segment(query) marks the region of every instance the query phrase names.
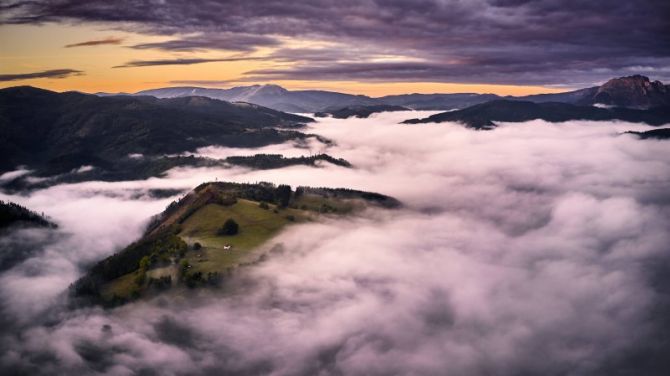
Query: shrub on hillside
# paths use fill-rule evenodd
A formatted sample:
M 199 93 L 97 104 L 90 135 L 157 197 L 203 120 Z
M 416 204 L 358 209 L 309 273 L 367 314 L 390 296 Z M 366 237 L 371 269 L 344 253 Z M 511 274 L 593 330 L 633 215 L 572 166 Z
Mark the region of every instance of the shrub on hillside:
M 232 219 L 228 219 L 220 229 L 219 228 L 218 234 L 224 236 L 233 236 L 239 233 L 239 226 L 237 222 Z

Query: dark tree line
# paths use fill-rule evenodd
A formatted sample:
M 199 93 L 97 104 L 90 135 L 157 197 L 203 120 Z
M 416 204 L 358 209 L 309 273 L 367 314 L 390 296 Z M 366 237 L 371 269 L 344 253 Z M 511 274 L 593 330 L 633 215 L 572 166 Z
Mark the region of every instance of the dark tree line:
M 251 156 L 232 156 L 225 159 L 227 163 L 258 169 L 269 169 L 280 168 L 295 165 L 306 165 L 311 166 L 315 165 L 317 161 L 323 161 L 344 167 L 351 167 L 350 163 L 344 159 L 331 157 L 330 155 L 324 154 L 320 154 L 307 157 L 303 156 L 299 157 L 291 157 L 287 158 L 279 154 L 258 154 Z
M 42 227 L 50 227 L 54 228 L 58 226 L 50 221 L 42 214 L 40 214 L 16 203 L 0 201 L 0 229 L 16 224 L 24 224 Z
M 170 231 L 166 231 L 157 236 L 146 238 L 131 244 L 123 250 L 99 262 L 83 277 L 74 283 L 73 288 L 75 295 L 86 296 L 98 296 L 101 285 L 112 280 L 137 270 L 146 271 L 148 267 L 158 262 L 166 262 L 170 257 L 179 258 L 183 257 L 188 247 L 183 240 Z M 142 284 L 144 280 L 138 282 Z

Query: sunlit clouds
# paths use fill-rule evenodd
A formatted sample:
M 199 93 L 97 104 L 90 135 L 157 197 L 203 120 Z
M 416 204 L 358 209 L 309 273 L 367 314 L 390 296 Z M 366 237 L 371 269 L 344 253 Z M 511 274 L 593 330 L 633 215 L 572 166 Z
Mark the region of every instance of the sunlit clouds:
M 3 75 L 29 74 L 57 69 L 71 69 L 85 72 L 85 76 L 62 79 L 27 77 L 17 82 L 57 90 L 128 92 L 170 85 L 175 81 L 226 82 L 231 86 L 252 83 L 276 83 L 291 89 L 322 86 L 350 93 L 377 95 L 417 92 L 488 92 L 500 94 L 528 94 L 593 86 L 615 76 L 642 74 L 663 81 L 668 81 L 667 22 L 663 16 L 669 12 L 667 2 L 656 0 L 639 1 L 634 4 L 605 2 L 515 1 L 478 0 L 474 1 L 411 1 L 386 3 L 357 1 L 335 2 L 328 0 L 296 4 L 267 0 L 252 2 L 171 1 L 161 2 L 148 1 L 117 2 L 68 0 L 56 3 L 45 1 L 18 2 L 1 1 L 0 32 L 3 38 Z M 205 61 L 209 64 L 149 64 L 156 61 Z M 636 33 L 621 33 L 621 25 L 635 25 Z M 117 66 L 143 67 L 132 72 L 110 69 Z

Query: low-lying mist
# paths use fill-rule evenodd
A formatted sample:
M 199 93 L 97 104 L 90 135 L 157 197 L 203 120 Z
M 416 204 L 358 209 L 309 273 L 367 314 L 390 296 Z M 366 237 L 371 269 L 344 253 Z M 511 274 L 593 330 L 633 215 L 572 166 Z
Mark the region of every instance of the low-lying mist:
M 93 182 L 56 186 L 24 196 L 0 196 L 51 216 L 60 226 L 53 239 L 26 260 L 0 274 L 1 307 L 0 367 L 18 374 L 190 375 L 194 374 L 355 375 L 483 375 L 631 373 L 664 374 L 656 355 L 668 350 L 662 339 L 668 328 L 667 277 L 670 236 L 670 155 L 667 141 L 641 140 L 621 132 L 650 128 L 628 123 L 590 122 L 504 124 L 492 131 L 472 131 L 455 124 L 398 125 L 403 119 L 423 117 L 430 113 L 397 112 L 377 114 L 367 119 L 320 119 L 306 130 L 334 140 L 335 144 L 282 145 L 256 149 L 202 148 L 197 153 L 207 157 L 268 153 L 296 156 L 325 152 L 353 163 L 353 169 L 327 165 L 317 168 L 302 166 L 260 171 L 237 168 L 171 170 L 166 177 L 130 182 Z M 158 188 L 190 189 L 203 182 L 217 179 L 244 182 L 269 181 L 278 184 L 343 187 L 379 192 L 399 198 L 405 206 L 398 210 L 369 210 L 356 218 L 325 218 L 317 223 L 293 226 L 272 241 L 282 243 L 284 251 L 235 274 L 222 290 L 200 290 L 185 295 L 179 291 L 107 311 L 99 308 L 66 309 L 64 305 L 66 290 L 87 265 L 110 254 L 139 237 L 150 216 L 161 211 L 175 197 L 156 199 L 146 192 Z

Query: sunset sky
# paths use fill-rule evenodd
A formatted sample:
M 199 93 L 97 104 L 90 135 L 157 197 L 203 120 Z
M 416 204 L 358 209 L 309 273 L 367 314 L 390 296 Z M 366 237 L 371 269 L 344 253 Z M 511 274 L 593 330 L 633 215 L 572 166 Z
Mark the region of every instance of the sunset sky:
M 168 86 L 228 87 L 261 83 L 275 83 L 290 89 L 314 88 L 375 96 L 415 92 L 486 92 L 515 95 L 559 91 L 595 85 L 609 78 L 640 73 L 666 82 L 670 75 L 670 36 L 667 1 L 644 1 L 628 7 L 627 2 L 573 1 L 474 0 L 470 1 L 320 1 L 288 3 L 281 1 L 81 1 L 73 0 L 24 2 L 0 0 L 0 87 L 31 85 L 60 91 L 77 90 L 88 92 L 133 92 L 144 89 Z

